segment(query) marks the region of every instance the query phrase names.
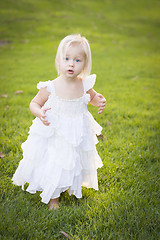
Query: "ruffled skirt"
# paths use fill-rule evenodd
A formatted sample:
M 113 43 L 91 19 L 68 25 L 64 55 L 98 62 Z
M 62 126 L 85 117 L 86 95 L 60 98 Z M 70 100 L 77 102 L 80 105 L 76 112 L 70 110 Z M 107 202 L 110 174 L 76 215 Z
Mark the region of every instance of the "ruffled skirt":
M 42 191 L 41 195 L 42 201 L 47 204 L 50 200 L 59 197 L 61 193 L 68 189 L 70 195 L 73 194 L 78 198 L 82 198 L 81 186 L 93 188 L 98 191 L 97 168 L 102 167 L 102 162 L 98 154 L 95 146 L 98 141 L 96 135 L 100 134 L 102 128 L 100 126 L 94 119 L 90 113 L 87 114 L 80 117 L 71 119 L 65 119 L 65 117 L 51 116 L 53 124 L 52 123 L 48 126 L 43 125 L 41 121 L 37 118 L 34 120 L 29 132 L 28 139 L 22 144 L 23 154 L 23 158 L 20 162 L 18 167 L 12 179 L 13 183 L 23 187 L 25 183 L 29 183 L 29 187 L 25 190 L 31 193 L 36 193 L 36 191 Z

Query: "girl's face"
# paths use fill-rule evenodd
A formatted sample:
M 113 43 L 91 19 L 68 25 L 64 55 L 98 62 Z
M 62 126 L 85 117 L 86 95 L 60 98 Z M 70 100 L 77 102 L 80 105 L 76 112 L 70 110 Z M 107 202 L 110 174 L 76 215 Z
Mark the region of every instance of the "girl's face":
M 77 43 L 72 43 L 68 48 L 66 52 L 66 54 L 62 60 L 61 60 L 60 64 L 60 68 L 61 74 L 67 78 L 71 79 L 75 79 L 82 71 L 84 69 L 85 63 L 85 55 L 83 50 L 81 46 Z

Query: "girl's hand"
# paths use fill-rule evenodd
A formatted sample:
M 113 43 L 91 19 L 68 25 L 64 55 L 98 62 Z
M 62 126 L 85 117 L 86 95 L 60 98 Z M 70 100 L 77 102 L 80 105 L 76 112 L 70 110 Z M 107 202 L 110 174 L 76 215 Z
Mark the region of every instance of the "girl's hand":
M 98 101 L 98 105 L 99 109 L 97 110 L 99 110 L 98 114 L 100 114 L 104 111 L 106 104 L 106 100 L 103 95 L 102 95 L 98 93 L 97 92 Z
M 46 118 L 47 116 L 45 114 L 47 111 L 51 109 L 52 108 L 45 108 L 41 109 L 40 117 L 39 117 L 43 124 L 47 126 L 51 125 L 50 124 Z
M 94 89 L 91 89 L 86 92 L 89 94 L 90 94 L 90 98 L 91 98 L 90 104 L 94 106 L 99 107 L 98 111 L 99 110 L 98 114 L 102 113 L 104 109 L 106 104 L 106 100 L 102 94 L 97 93 Z

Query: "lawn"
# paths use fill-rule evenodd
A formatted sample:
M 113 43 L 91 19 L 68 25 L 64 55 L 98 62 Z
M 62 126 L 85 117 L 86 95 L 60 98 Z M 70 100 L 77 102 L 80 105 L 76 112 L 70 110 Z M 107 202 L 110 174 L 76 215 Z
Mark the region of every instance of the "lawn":
M 159 182 L 160 172 L 159 162 L 160 158 L 160 32 L 160 1 L 156 0 L 102 0 L 98 1 L 94 0 L 22 0 L 18 1 L 10 0 L 0 0 L 0 113 L 0 172 L 0 239 L 50 239 L 103 240 L 112 240 L 126 239 L 145 240 L 160 239 L 160 186 Z M 97 149 L 103 161 L 103 167 L 98 169 L 99 191 L 83 188 L 83 199 L 78 199 L 65 193 L 60 196 L 60 209 L 55 211 L 49 211 L 48 206 L 42 203 L 39 194 L 32 195 L 24 191 L 19 187 L 12 185 L 11 179 L 22 157 L 21 143 L 26 140 L 30 126 L 34 117 L 29 110 L 29 103 L 37 92 L 36 85 L 39 81 L 45 81 L 49 79 L 53 79 L 57 76 L 54 61 L 58 45 L 61 39 L 70 33 L 80 33 L 88 39 L 91 45 L 93 65 L 92 70 L 97 76 L 95 90 L 103 94 L 107 100 L 107 105 L 103 114 L 97 115 L 98 109 L 89 105 L 89 110 L 103 128 L 103 139 L 99 139 Z

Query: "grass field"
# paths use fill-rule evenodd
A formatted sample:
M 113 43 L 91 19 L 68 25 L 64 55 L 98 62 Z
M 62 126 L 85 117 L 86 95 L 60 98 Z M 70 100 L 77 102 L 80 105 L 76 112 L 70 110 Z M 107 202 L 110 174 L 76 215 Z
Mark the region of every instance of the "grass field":
M 94 0 L 22 0 L 18 1 L 10 0 L 0 0 L 0 109 L 1 116 L 0 125 L 0 150 L 2 154 L 0 168 L 0 239 L 67 239 L 63 232 L 68 234 L 73 239 L 82 240 L 111 240 L 127 239 L 144 240 L 160 239 L 160 186 L 159 182 L 160 136 L 160 12 L 160 1 L 156 0 L 102 0 L 98 1 Z M 89 105 L 90 111 L 103 128 L 104 140 L 100 139 L 97 148 L 104 165 L 98 172 L 99 186 L 99 191 L 83 188 L 83 198 L 78 200 L 73 196 L 69 197 L 67 193 L 62 194 L 60 200 L 60 209 L 55 211 L 49 211 L 48 206 L 42 203 L 39 193 L 32 195 L 23 191 L 19 187 L 12 185 L 11 179 L 22 157 L 21 144 L 27 139 L 28 131 L 34 117 L 29 110 L 29 103 L 37 92 L 36 85 L 39 81 L 45 81 L 49 79 L 54 79 L 57 75 L 54 65 L 54 60 L 58 45 L 61 39 L 71 33 L 80 33 L 88 39 L 91 45 L 93 65 L 92 72 L 97 74 L 96 91 L 102 93 L 106 98 L 108 103 L 103 114 L 97 115 L 98 109 Z M 14 94 L 20 89 L 24 93 Z

